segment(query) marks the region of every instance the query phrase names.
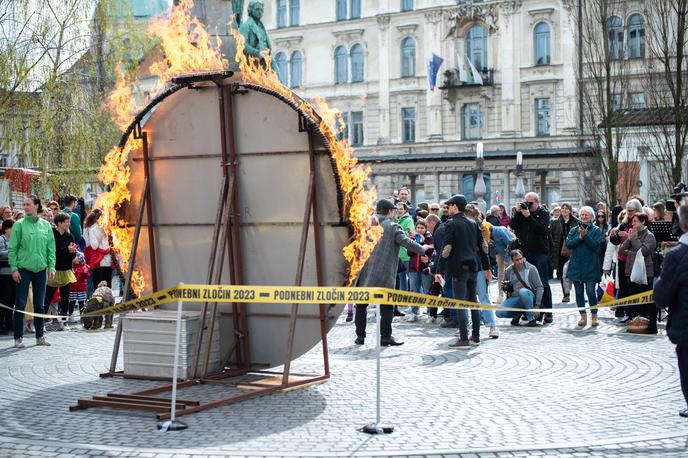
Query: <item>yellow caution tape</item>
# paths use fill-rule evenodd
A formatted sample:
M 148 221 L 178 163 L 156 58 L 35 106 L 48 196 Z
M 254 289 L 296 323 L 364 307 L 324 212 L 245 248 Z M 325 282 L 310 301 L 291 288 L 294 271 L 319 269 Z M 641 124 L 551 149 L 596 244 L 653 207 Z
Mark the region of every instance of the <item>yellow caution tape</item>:
M 362 287 L 321 287 L 299 286 L 259 286 L 237 285 L 180 285 L 159 291 L 147 296 L 128 301 L 90 313 L 81 315 L 85 317 L 99 316 L 110 313 L 120 313 L 147 308 L 155 308 L 167 303 L 181 301 L 187 302 L 234 303 L 305 304 L 381 304 L 400 306 L 413 306 L 438 308 L 495 310 L 523 312 L 523 308 L 508 308 L 497 305 L 485 304 L 386 288 Z M 587 308 L 592 310 L 609 307 L 622 307 L 650 303 L 654 292 L 649 291 L 603 303 Z M 528 311 L 560 314 L 581 310 L 577 307 L 550 309 L 532 309 Z M 62 317 L 50 315 L 21 312 L 31 316 L 51 319 Z M 4 308 L 13 310 L 4 304 L 0 304 Z

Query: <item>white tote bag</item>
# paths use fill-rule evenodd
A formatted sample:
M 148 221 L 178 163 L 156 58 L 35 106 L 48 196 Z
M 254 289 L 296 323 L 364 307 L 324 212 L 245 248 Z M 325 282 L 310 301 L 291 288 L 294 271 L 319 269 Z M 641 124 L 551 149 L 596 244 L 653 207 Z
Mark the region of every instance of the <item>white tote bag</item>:
M 630 277 L 630 281 L 636 284 L 643 285 L 647 285 L 647 274 L 645 262 L 645 258 L 640 249 L 636 253 L 635 261 L 634 261 Z

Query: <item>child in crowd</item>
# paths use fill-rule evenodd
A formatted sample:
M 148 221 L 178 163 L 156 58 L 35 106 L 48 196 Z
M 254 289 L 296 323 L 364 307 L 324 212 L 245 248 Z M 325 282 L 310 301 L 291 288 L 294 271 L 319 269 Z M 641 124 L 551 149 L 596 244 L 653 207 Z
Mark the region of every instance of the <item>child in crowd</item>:
M 59 314 L 60 292 L 58 288 L 50 299 L 46 314 L 49 315 L 56 316 Z M 63 331 L 63 326 L 57 318 L 53 318 L 49 326 L 46 326 L 46 330 L 53 331 Z
M 80 314 L 81 314 L 86 304 L 87 298 L 87 284 L 90 274 L 90 270 L 88 266 L 85 262 L 84 256 L 79 251 L 72 262 L 72 268 L 76 278 L 76 283 L 71 284 L 69 300 L 69 306 L 70 322 L 75 322 L 73 315 L 75 309 L 77 306 Z

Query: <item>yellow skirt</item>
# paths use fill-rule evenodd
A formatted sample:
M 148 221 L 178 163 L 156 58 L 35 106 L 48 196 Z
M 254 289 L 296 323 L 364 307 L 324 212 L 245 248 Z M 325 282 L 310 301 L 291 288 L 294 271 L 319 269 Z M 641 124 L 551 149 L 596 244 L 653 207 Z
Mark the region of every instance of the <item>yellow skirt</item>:
M 51 287 L 61 287 L 76 282 L 76 278 L 72 270 L 68 270 L 56 271 L 55 276 L 52 280 L 48 278 L 47 285 Z

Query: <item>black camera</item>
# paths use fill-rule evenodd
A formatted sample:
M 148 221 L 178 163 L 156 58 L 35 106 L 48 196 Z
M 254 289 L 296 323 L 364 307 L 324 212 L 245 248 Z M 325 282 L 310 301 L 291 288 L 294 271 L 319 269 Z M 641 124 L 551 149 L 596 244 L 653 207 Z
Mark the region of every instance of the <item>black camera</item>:
M 514 286 L 512 282 L 510 281 L 503 281 L 501 284 L 501 288 L 505 293 L 508 296 L 512 295 L 514 291 Z
M 531 205 L 532 207 L 532 202 L 524 201 L 525 202 L 521 202 L 519 205 L 522 210 L 530 210 Z

